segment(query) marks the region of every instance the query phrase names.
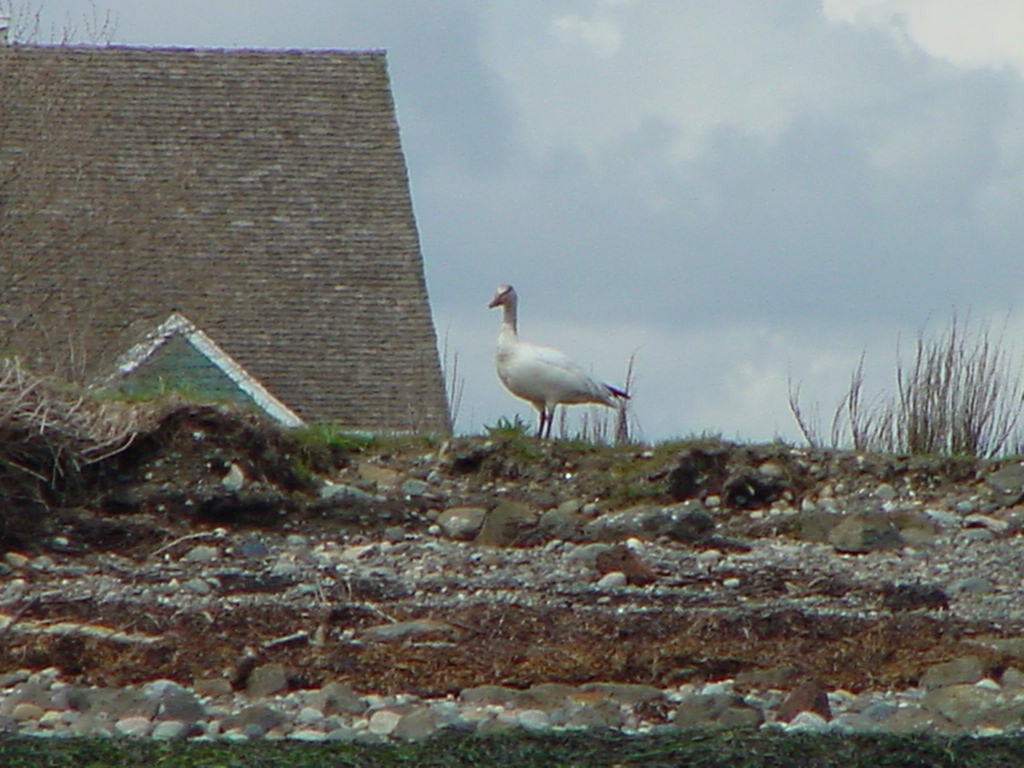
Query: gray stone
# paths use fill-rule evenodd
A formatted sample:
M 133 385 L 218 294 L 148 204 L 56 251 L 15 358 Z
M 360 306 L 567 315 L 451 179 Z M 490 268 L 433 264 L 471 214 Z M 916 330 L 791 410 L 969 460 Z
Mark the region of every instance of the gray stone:
M 539 523 L 539 531 L 543 538 L 548 539 L 575 540 L 579 538 L 588 520 L 577 512 L 564 510 L 561 506 L 557 508 L 548 510 L 542 514 Z
M 182 562 L 202 564 L 215 562 L 220 556 L 220 551 L 218 547 L 200 544 L 194 547 L 184 554 L 181 559 Z
M 117 721 L 115 724 L 115 730 L 120 734 L 125 736 L 138 738 L 148 736 L 152 728 L 153 724 L 148 718 L 137 716 L 131 716 Z
M 968 655 L 946 662 L 931 666 L 926 670 L 921 679 L 921 686 L 927 689 L 933 689 L 951 685 L 976 682 L 984 676 L 984 670 L 980 658 L 972 655 Z
M 418 741 L 428 738 L 436 732 L 439 722 L 438 716 L 427 706 L 420 706 L 402 715 L 392 732 L 393 737 L 409 741 Z
M 504 686 L 487 684 L 463 689 L 459 695 L 459 699 L 466 704 L 479 706 L 494 705 L 509 707 L 517 707 L 522 697 L 522 691 Z
M 579 687 L 580 691 L 589 693 L 593 692 L 609 698 L 624 705 L 631 706 L 649 702 L 662 697 L 663 693 L 661 689 L 651 685 L 623 683 L 596 682 L 594 683 L 585 683 Z
M 939 713 L 961 728 L 972 728 L 986 721 L 992 710 L 1003 703 L 998 692 L 987 688 L 969 684 L 956 684 L 930 690 L 925 696 L 921 704 L 928 710 Z
M 478 507 L 455 507 L 446 510 L 439 514 L 436 521 L 448 537 L 457 540 L 472 540 L 480 531 L 487 513 L 485 509 Z
M 246 692 L 250 697 L 258 698 L 275 694 L 287 689 L 288 685 L 288 676 L 285 667 L 277 662 L 257 666 L 252 671 L 246 683 Z
M 901 547 L 904 542 L 899 529 L 889 517 L 882 513 L 856 513 L 846 517 L 828 532 L 828 541 L 837 551 L 847 553 L 865 553 L 881 549 Z
M 663 536 L 679 541 L 692 542 L 701 540 L 711 533 L 715 526 L 714 519 L 699 502 L 692 501 L 668 506 L 640 505 L 605 514 L 586 524 L 584 531 L 589 537 L 603 541 L 619 541 L 630 538 L 654 539 Z
M 319 690 L 312 693 L 307 700 L 310 706 L 316 707 L 326 716 L 339 714 L 358 715 L 365 712 L 367 708 L 367 702 L 349 686 L 341 683 L 332 682 L 324 686 Z
M 711 693 L 707 694 L 696 694 L 686 698 L 679 705 L 673 719 L 674 725 L 681 728 L 751 728 L 760 726 L 765 720 L 761 711 L 751 706 L 740 695 L 724 693 Z
M 157 740 L 171 740 L 184 738 L 188 736 L 192 727 L 189 723 L 175 720 L 165 720 L 155 724 L 150 735 Z
M 537 513 L 528 506 L 516 502 L 504 501 L 489 512 L 485 517 L 483 525 L 476 538 L 477 543 L 485 546 L 500 547 L 508 547 L 519 543 L 530 530 L 536 526 L 538 518 Z
M 282 712 L 272 707 L 260 704 L 246 707 L 235 715 L 224 718 L 224 724 L 225 730 L 237 730 L 252 738 L 264 736 L 267 732 L 284 724 L 287 718 Z
M 451 625 L 441 621 L 426 619 L 417 619 L 374 626 L 363 630 L 362 637 L 367 640 L 382 642 L 398 642 L 433 635 L 440 635 L 449 638 L 457 634 L 458 630 Z
M 1001 503 L 1009 505 L 1014 504 L 1024 498 L 1024 462 L 1013 462 L 986 476 L 986 482 L 999 494 Z

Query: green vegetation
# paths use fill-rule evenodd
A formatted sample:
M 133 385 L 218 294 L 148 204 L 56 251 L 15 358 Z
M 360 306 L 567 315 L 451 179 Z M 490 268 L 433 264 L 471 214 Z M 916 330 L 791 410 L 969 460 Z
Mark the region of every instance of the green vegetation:
M 580 732 L 534 735 L 518 732 L 495 736 L 444 735 L 424 743 L 380 746 L 354 745 L 314 745 L 269 741 L 242 744 L 161 742 L 115 739 L 0 739 L 0 763 L 8 768 L 225 768 L 287 766 L 292 768 L 416 766 L 422 768 L 469 766 L 520 766 L 538 768 L 552 766 L 608 766 L 656 768 L 663 766 L 692 766 L 696 768 L 756 768 L 772 766 L 800 766 L 804 768 L 992 768 L 1024 764 L 1024 739 L 1009 737 L 992 738 L 904 736 L 869 734 L 843 736 L 737 731 L 706 731 L 639 737 L 632 737 L 606 732 Z

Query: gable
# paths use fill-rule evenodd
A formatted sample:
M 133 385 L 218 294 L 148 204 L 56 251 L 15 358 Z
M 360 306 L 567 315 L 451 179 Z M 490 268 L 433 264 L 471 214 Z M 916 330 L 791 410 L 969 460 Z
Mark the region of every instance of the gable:
M 214 337 L 225 352 L 306 420 L 328 419 L 357 429 L 444 432 L 449 428 L 446 400 L 405 166 L 383 53 L 41 48 L 15 46 L 0 50 L 0 88 L 6 89 L 5 119 L 0 127 L 0 213 L 0 280 L 5 285 L 0 312 L 2 340 L 36 366 L 86 380 L 108 367 L 139 333 L 178 309 Z
M 303 427 L 303 421 L 231 358 L 207 335 L 178 313 L 173 313 L 166 321 L 118 358 L 115 372 L 99 385 L 101 389 L 126 396 L 146 398 L 177 391 L 197 400 L 230 403 L 258 408 L 271 418 L 288 427 Z

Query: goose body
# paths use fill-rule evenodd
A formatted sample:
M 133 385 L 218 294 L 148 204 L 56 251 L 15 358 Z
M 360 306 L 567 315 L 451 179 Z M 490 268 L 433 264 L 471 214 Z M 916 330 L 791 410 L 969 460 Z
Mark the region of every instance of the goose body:
M 531 403 L 539 412 L 538 437 L 550 437 L 555 409 L 560 404 L 582 404 L 589 403 L 615 407 L 629 396 L 626 392 L 595 380 L 579 365 L 558 350 L 524 341 L 518 338 L 517 319 L 518 298 L 513 286 L 504 285 L 499 287 L 489 307 L 503 307 L 503 317 L 499 335 L 495 362 L 498 377 L 510 393 Z

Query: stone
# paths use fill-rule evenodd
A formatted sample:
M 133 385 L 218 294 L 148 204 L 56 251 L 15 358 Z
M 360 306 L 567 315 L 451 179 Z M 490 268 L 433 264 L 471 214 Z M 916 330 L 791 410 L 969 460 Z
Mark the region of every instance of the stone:
M 522 541 L 527 533 L 536 526 L 538 518 L 537 512 L 526 505 L 510 501 L 504 501 L 499 504 L 486 515 L 482 526 L 476 538 L 476 543 L 483 546 L 500 547 L 510 547 Z
M 748 704 L 741 695 L 726 693 L 707 693 L 690 695 L 680 703 L 673 717 L 673 724 L 681 728 L 751 728 L 758 727 L 765 721 L 762 712 Z
M 636 586 L 643 586 L 655 582 L 658 578 L 651 568 L 645 564 L 629 546 L 618 544 L 597 556 L 595 564 L 598 571 L 604 574 L 619 572 L 623 574 L 629 584 Z
M 218 547 L 200 544 L 192 548 L 181 557 L 181 562 L 201 564 L 216 562 L 220 556 L 220 551 Z
M 246 482 L 246 477 L 241 467 L 233 461 L 229 466 L 228 470 L 225 476 L 221 479 L 221 483 L 226 490 L 233 493 L 240 491 Z
M 309 705 L 317 708 L 326 716 L 341 714 L 352 715 L 361 715 L 367 710 L 367 702 L 349 686 L 341 683 L 331 682 L 309 695 L 308 700 Z
M 986 482 L 997 492 L 1000 503 L 1007 505 L 1015 504 L 1024 498 L 1024 462 L 1013 462 L 989 474 L 986 478 Z
M 484 508 L 476 507 L 454 507 L 441 512 L 438 516 L 436 522 L 448 537 L 457 540 L 470 540 L 478 535 L 483 525 L 487 513 Z
M 547 510 L 540 517 L 538 528 L 543 539 L 575 540 L 579 538 L 587 521 L 578 511 L 564 509 L 561 504 L 558 508 Z
M 236 714 L 225 718 L 223 723 L 225 730 L 235 730 L 240 731 L 250 738 L 262 737 L 269 731 L 282 725 L 286 722 L 286 716 L 279 710 L 266 705 L 259 704 L 246 707 Z
M 288 688 L 288 675 L 284 665 L 274 662 L 257 666 L 253 669 L 246 682 L 246 692 L 250 697 L 259 698 L 276 694 Z
M 23 701 L 15 705 L 10 713 L 12 718 L 17 722 L 22 723 L 31 720 L 39 720 L 43 715 L 45 711 L 42 707 L 35 703 Z
M 931 666 L 926 670 L 921 679 L 921 686 L 929 690 L 957 684 L 970 684 L 981 680 L 984 675 L 984 670 L 980 657 L 969 655 Z
M 997 691 L 969 684 L 955 684 L 929 690 L 922 701 L 922 705 L 928 710 L 939 713 L 961 728 L 972 728 L 985 721 L 989 715 L 1002 701 Z
M 517 724 L 528 731 L 541 731 L 550 729 L 551 725 L 551 719 L 547 712 L 537 709 L 528 709 L 522 711 L 517 714 L 516 719 Z
M 395 488 L 401 483 L 402 477 L 402 473 L 398 471 L 369 462 L 361 462 L 357 469 L 358 474 L 361 479 L 369 482 L 378 487 L 387 488 Z
M 827 692 L 815 681 L 808 681 L 794 688 L 780 706 L 775 717 L 782 722 L 790 722 L 801 713 L 812 713 L 826 722 L 832 718 Z
M 438 727 L 439 719 L 429 706 L 420 706 L 402 715 L 392 732 L 393 737 L 408 741 L 420 741 L 433 735 Z
M 887 514 L 867 512 L 851 514 L 843 519 L 828 532 L 827 541 L 839 552 L 854 554 L 861 554 L 882 549 L 897 548 L 904 544 L 900 531 Z
M 115 724 L 115 729 L 117 733 L 125 736 L 140 738 L 149 735 L 153 725 L 151 721 L 147 718 L 139 716 L 131 716 L 117 721 Z
M 466 704 L 479 706 L 492 705 L 507 707 L 513 707 L 517 706 L 523 694 L 521 690 L 499 685 L 487 684 L 463 689 L 459 695 L 459 699 Z
M 361 636 L 367 640 L 382 642 L 399 642 L 414 639 L 420 639 L 426 636 L 439 635 L 450 638 L 459 631 L 453 626 L 444 622 L 430 619 L 417 619 L 374 626 L 364 629 Z
M 153 739 L 160 740 L 171 740 L 184 738 L 188 736 L 192 726 L 188 723 L 175 720 L 165 720 L 155 724 L 150 735 Z
M 630 538 L 651 539 L 666 536 L 678 541 L 691 542 L 704 540 L 715 528 L 714 518 L 697 502 L 687 502 L 683 504 L 667 506 L 644 504 L 605 514 L 586 524 L 584 532 L 588 537 L 603 541 L 622 541 Z
M 374 734 L 383 736 L 390 735 L 397 727 L 402 718 L 402 714 L 388 709 L 382 709 L 373 713 L 370 717 L 368 727 L 370 732 Z
M 624 683 L 602 682 L 594 682 L 581 685 L 578 689 L 583 692 L 593 692 L 627 706 L 633 706 L 653 701 L 663 696 L 663 691 L 659 688 L 651 685 Z
M 618 571 L 613 571 L 603 575 L 595 584 L 598 589 L 603 590 L 619 589 L 628 585 L 628 579 L 625 573 Z

